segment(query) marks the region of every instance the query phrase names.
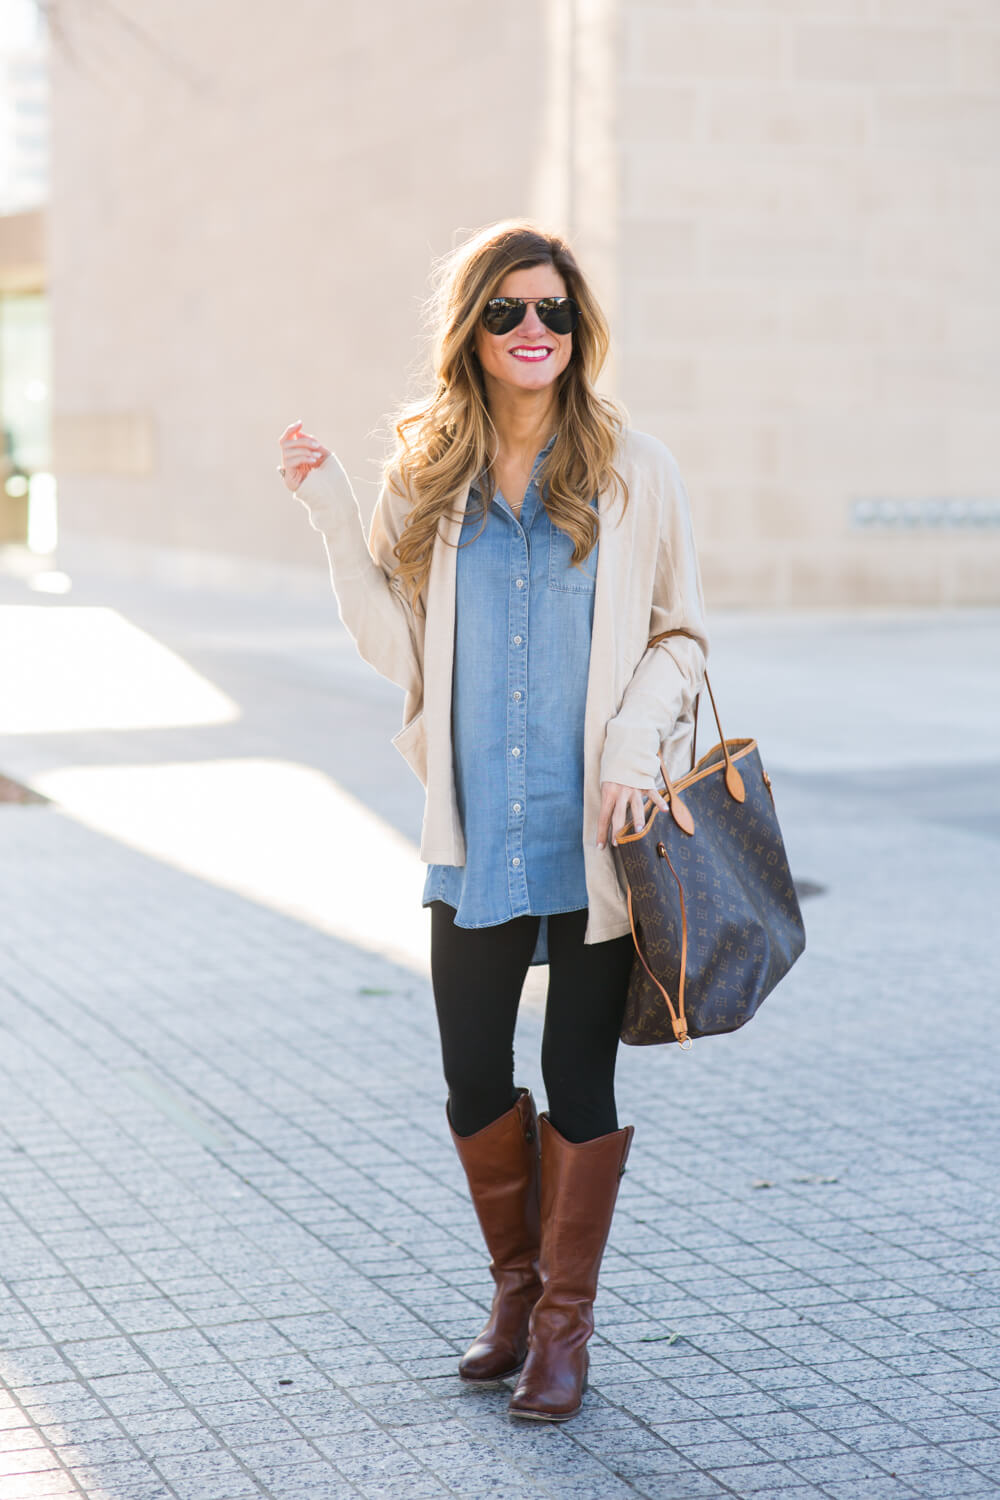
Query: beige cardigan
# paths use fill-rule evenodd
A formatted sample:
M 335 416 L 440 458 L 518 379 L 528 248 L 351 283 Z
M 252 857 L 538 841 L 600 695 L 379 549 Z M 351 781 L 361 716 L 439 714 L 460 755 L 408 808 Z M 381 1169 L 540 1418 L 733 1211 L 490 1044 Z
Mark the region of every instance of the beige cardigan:
M 629 502 L 623 513 L 619 486 L 598 495 L 600 533 L 584 735 L 584 853 L 589 912 L 585 941 L 597 943 L 629 931 L 627 912 L 610 845 L 599 851 L 596 836 L 603 781 L 649 789 L 656 784 L 660 752 L 672 776 L 682 775 L 690 763 L 694 700 L 701 686 L 708 649 L 700 578 L 686 493 L 675 459 L 662 441 L 629 429 L 623 437 L 614 463 L 629 486 Z M 307 475 L 296 492 L 325 543 L 340 615 L 364 659 L 405 691 L 404 724 L 392 741 L 427 789 L 420 850 L 424 862 L 463 865 L 466 854 L 453 777 L 451 718 L 455 614 L 456 548 L 472 478 L 456 498 L 455 517 L 441 523 L 420 613 L 413 610 L 401 585 L 392 579 L 393 549 L 404 525 L 408 502 L 383 485 L 367 543 L 351 483 L 333 454 Z M 651 637 L 672 629 L 687 632 L 648 649 Z

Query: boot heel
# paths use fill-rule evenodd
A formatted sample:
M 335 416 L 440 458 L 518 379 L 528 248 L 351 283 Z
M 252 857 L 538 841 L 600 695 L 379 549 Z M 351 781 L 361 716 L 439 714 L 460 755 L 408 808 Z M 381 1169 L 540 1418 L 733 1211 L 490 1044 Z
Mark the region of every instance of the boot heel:
M 524 1366 L 524 1360 L 519 1364 L 502 1373 L 494 1374 L 481 1378 L 467 1375 L 460 1370 L 460 1377 L 463 1384 L 485 1389 L 502 1389 L 510 1379 L 519 1376 Z

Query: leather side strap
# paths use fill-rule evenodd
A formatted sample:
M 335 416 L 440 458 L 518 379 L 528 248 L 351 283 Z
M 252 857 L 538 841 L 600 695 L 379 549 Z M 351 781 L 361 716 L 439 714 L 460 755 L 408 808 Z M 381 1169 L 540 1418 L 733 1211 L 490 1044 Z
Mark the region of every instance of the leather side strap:
M 678 1040 L 690 1047 L 690 1040 L 687 1036 L 687 1029 L 684 1004 L 688 939 L 688 929 L 685 900 L 683 886 L 664 843 L 657 846 L 658 855 L 662 848 L 662 856 L 666 861 L 677 885 L 680 903 L 682 934 L 679 973 L 678 1008 L 680 1023 L 683 1030 L 683 1037 L 679 1036 Z
M 646 972 L 663 997 L 668 1008 L 674 1033 L 683 1050 L 690 1050 L 692 1039 L 688 1036 L 684 1008 L 684 984 L 686 968 L 687 940 L 687 924 L 683 890 L 669 857 L 665 855 L 680 889 L 682 921 L 682 945 L 678 1007 L 676 1011 L 667 991 L 652 972 L 641 949 L 636 929 L 632 900 L 631 887 L 627 886 L 627 905 L 631 931 L 636 952 Z

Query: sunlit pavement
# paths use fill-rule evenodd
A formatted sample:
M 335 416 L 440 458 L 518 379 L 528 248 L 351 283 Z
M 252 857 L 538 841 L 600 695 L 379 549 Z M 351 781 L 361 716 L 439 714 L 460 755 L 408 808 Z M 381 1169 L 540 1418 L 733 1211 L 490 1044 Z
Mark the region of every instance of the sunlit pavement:
M 0 1500 L 87 1495 L 111 1500 L 369 1497 L 835 1497 L 1000 1496 L 1000 1277 L 997 981 L 994 936 L 1000 889 L 1000 612 L 716 617 L 711 673 L 727 733 L 759 736 L 797 878 L 821 889 L 807 900 L 808 953 L 744 1034 L 677 1049 L 622 1050 L 620 1115 L 638 1128 L 604 1270 L 586 1411 L 565 1429 L 512 1425 L 503 1393 L 462 1389 L 454 1365 L 490 1298 L 484 1256 L 446 1129 L 420 898 L 420 788 L 388 741 L 399 726 L 399 695 L 358 663 L 320 578 L 293 592 L 195 591 L 93 575 L 51 594 L 0 575 L 0 770 L 51 801 L 0 804 L 0 1272 Z M 537 1090 L 543 975 L 534 974 L 518 1033 L 519 1077 Z

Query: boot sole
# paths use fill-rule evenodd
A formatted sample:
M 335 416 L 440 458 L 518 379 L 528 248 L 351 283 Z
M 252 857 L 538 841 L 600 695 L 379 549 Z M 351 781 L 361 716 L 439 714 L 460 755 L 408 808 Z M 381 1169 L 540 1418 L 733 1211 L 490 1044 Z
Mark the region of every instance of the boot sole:
M 555 1414 L 528 1411 L 517 1409 L 508 1411 L 509 1418 L 513 1420 L 527 1420 L 539 1422 L 557 1423 L 563 1423 L 578 1415 L 582 1409 L 582 1405 L 570 1412 Z
M 470 1377 L 459 1372 L 460 1378 L 463 1384 L 483 1388 L 498 1388 L 511 1378 L 519 1374 L 523 1368 L 524 1361 L 522 1363 L 512 1368 L 504 1374 L 482 1378 Z

